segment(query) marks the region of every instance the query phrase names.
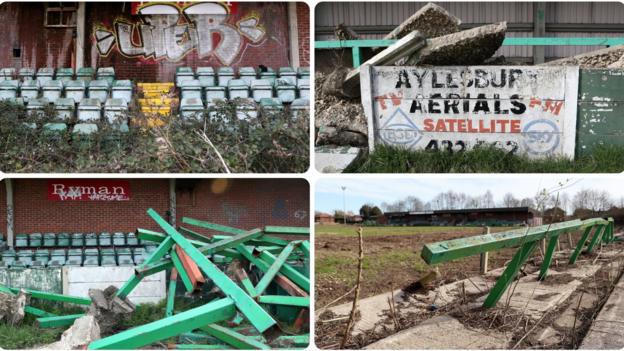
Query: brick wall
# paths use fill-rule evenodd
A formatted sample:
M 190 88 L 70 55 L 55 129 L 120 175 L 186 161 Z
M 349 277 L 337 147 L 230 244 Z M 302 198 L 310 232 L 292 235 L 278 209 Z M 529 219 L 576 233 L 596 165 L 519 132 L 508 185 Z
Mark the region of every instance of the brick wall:
M 299 38 L 299 48 L 300 66 L 310 66 L 310 12 L 309 7 L 306 3 L 302 2 L 297 2 L 297 19 Z
M 5 2 L 0 5 L 0 21 L 4 31 L 0 34 L 0 67 L 13 67 L 17 70 L 26 67 L 33 68 L 48 67 L 71 67 L 75 47 L 73 36 L 74 28 L 44 28 L 44 18 L 45 8 L 44 3 L 34 2 Z M 18 49 L 19 53 L 13 50 Z
M 14 224 L 16 233 L 51 232 L 98 232 L 133 231 L 138 227 L 155 230 L 160 229 L 146 213 L 147 208 L 151 207 L 166 218 L 169 207 L 169 183 L 168 179 L 130 180 L 131 201 L 112 202 L 70 201 L 49 201 L 47 194 L 47 179 L 14 179 Z M 217 180 L 205 179 L 203 180 L 177 180 L 177 219 L 179 225 L 182 217 L 186 216 L 241 228 L 248 229 L 271 225 L 307 226 L 309 222 L 309 185 L 304 179 L 273 179 L 259 180 L 255 179 Z M 5 185 L 3 180 L 0 184 L 0 233 L 6 233 L 6 204 Z
M 94 66 L 113 66 L 119 78 L 126 79 L 132 78 L 141 81 L 170 81 L 174 79 L 176 67 L 188 66 L 192 67 L 209 66 L 215 67 L 226 66 L 236 67 L 264 65 L 268 67 L 277 68 L 290 65 L 289 59 L 287 3 L 258 3 L 254 2 L 238 3 L 236 13 L 230 15 L 226 22 L 230 26 L 235 27 L 237 22 L 252 16 L 259 20 L 258 25 L 266 32 L 260 41 L 254 43 L 245 36 L 237 34 L 242 40 L 238 48 L 234 48 L 236 55 L 232 62 L 228 63 L 218 59 L 214 53 L 204 57 L 199 57 L 197 49 L 192 49 L 183 57 L 179 59 L 169 59 L 168 55 L 158 59 L 141 57 L 128 57 L 121 54 L 118 45 L 113 48 L 107 56 L 101 55 L 95 44 L 95 30 L 102 27 L 109 29 L 113 28 L 113 21 L 122 19 L 132 24 L 141 23 L 140 16 L 130 15 L 130 8 L 129 3 L 107 2 L 88 3 L 86 23 L 88 37 L 85 57 L 86 65 Z M 220 45 L 221 39 L 219 35 L 213 35 L 213 47 Z M 138 32 L 134 31 L 134 39 L 136 44 L 142 43 Z M 232 41 L 224 41 L 224 45 L 230 45 Z

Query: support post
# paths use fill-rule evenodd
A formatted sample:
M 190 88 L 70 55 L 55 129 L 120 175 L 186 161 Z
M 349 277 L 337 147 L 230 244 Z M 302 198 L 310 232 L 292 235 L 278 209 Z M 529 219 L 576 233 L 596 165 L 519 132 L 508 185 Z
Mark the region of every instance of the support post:
M 546 29 L 545 22 L 546 3 L 542 2 L 533 2 L 533 37 L 540 38 L 545 37 Z M 545 46 L 532 46 L 533 52 L 533 64 L 536 65 L 545 62 Z
M 169 284 L 168 286 L 168 290 L 166 308 L 166 317 L 169 317 L 173 315 L 174 308 L 175 296 L 177 284 L 177 278 L 178 276 L 177 271 L 174 267 L 171 271 Z
M 591 240 L 589 244 L 586 253 L 591 253 L 596 244 L 600 241 L 600 239 L 604 233 L 605 229 L 606 231 L 606 226 L 604 225 L 599 225 L 594 233 L 594 235 Z
M 573 253 L 571 257 L 570 256 L 569 264 L 574 264 L 576 261 L 581 252 L 588 237 L 593 227 L 591 226 L 586 228 L 580 239 L 577 244 Z
M 77 14 L 76 23 L 76 32 L 75 65 L 76 71 L 80 68 L 84 67 L 85 38 L 85 24 L 86 10 L 87 2 L 78 2 Z
M 12 179 L 5 179 L 6 197 L 6 201 L 7 229 L 6 227 L 7 233 L 7 240 L 8 246 L 12 249 L 14 246 L 14 216 L 13 193 L 13 184 Z
M 483 306 L 487 308 L 494 307 L 512 282 L 516 276 L 522 265 L 534 250 L 537 244 L 537 240 L 523 244 L 514 256 L 512 260 L 506 268 L 501 276 L 497 281 L 484 302 Z
M 484 252 L 480 254 L 480 274 L 486 274 L 488 270 L 489 253 L 488 252 Z M 486 225 L 485 229 L 486 228 L 485 234 L 490 234 L 490 227 Z
M 291 66 L 296 67 L 300 67 L 299 44 L 299 35 L 297 13 L 297 2 L 288 2 L 288 16 L 290 51 L 290 58 Z M 308 6 L 304 4 L 303 6 Z
M 552 261 L 552 258 L 559 241 L 559 235 L 552 237 L 550 237 L 547 249 L 545 251 L 544 257 L 538 278 L 538 280 L 543 280 L 546 278 L 548 269 Z

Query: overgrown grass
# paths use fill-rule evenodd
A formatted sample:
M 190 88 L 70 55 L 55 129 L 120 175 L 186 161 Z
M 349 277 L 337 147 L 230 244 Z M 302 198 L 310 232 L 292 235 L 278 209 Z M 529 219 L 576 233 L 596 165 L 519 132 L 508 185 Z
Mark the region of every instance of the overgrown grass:
M 425 150 L 414 151 L 382 145 L 378 145 L 373 153 L 365 157 L 346 168 L 344 173 L 618 173 L 624 171 L 624 147 L 618 146 L 596 146 L 590 156 L 582 156 L 574 160 L 561 157 L 555 158 L 534 159 L 509 153 L 498 148 L 486 146 L 462 152 L 456 152 Z
M 71 133 L 75 121 L 68 121 L 69 128 L 64 132 L 50 132 L 42 127 L 47 123 L 61 122 L 52 109 L 47 109 L 42 117 L 30 114 L 22 106 L 0 101 L 0 159 L 1 171 L 27 173 L 94 173 L 168 173 L 225 172 L 226 166 L 232 172 L 242 173 L 246 172 L 263 173 L 271 172 L 288 173 L 305 172 L 309 166 L 309 116 L 302 114 L 295 120 L 285 111 L 249 120 L 238 120 L 232 102 L 217 106 L 217 115 L 211 117 L 206 113 L 198 120 L 186 119 L 171 115 L 161 127 L 146 127 L 149 117 L 138 113 L 129 113 L 130 132 L 121 133 L 116 129 L 119 125 L 98 122 L 98 132 L 82 138 Z
M 468 227 L 446 226 L 408 226 L 404 227 L 392 226 L 366 226 L 363 231 L 363 236 L 367 237 L 393 235 L 408 235 L 450 232 L 460 232 L 473 231 L 476 233 L 482 233 L 483 231 L 482 227 Z M 323 225 L 317 224 L 315 227 L 315 235 L 320 236 L 329 235 L 352 236 L 356 236 L 357 235 L 356 231 L 358 227 L 353 225 L 343 225 L 339 224 Z

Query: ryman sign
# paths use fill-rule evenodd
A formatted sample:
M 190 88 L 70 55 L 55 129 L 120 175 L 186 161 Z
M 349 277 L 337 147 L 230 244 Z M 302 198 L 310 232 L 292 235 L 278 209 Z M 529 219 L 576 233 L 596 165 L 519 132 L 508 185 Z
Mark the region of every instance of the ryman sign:
M 130 201 L 130 186 L 129 181 L 123 180 L 78 179 L 80 180 L 62 179 L 57 180 L 48 180 L 48 200 L 55 201 Z
M 432 149 L 459 150 L 469 149 L 480 144 L 492 144 L 516 153 L 537 157 L 560 155 L 574 157 L 578 82 L 578 67 L 493 66 L 445 67 L 375 67 L 367 65 L 362 67 L 361 82 L 362 103 L 368 119 L 370 149 L 378 143 L 412 149 Z

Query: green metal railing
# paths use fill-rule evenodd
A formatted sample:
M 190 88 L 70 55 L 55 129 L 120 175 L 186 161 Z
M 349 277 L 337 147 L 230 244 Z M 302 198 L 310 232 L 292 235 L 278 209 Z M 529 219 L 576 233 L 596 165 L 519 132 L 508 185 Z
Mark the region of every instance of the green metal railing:
M 607 46 L 624 45 L 624 38 L 559 38 L 537 37 L 531 38 L 505 38 L 502 45 L 505 46 Z M 353 66 L 357 68 L 361 65 L 361 48 L 372 47 L 386 47 L 393 44 L 398 40 L 333 40 L 331 41 L 315 41 L 315 49 L 325 49 L 348 48 L 352 49 L 352 54 Z
M 569 260 L 569 264 L 574 264 L 587 243 L 586 253 L 590 253 L 599 242 L 607 244 L 614 241 L 614 222 L 612 218 L 606 220 L 601 218 L 595 218 L 584 220 L 575 220 L 527 228 L 443 241 L 425 245 L 422 250 L 421 255 L 427 264 L 440 263 L 500 249 L 520 247 L 488 295 L 483 305 L 485 307 L 494 307 L 516 276 L 524 262 L 530 257 L 540 240 L 548 239 L 548 244 L 538 277 L 539 280 L 545 280 L 560 234 L 569 233 L 579 230 L 584 230 Z M 589 238 L 593 231 L 593 237 Z

